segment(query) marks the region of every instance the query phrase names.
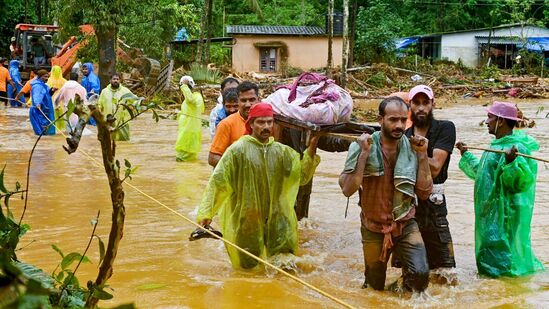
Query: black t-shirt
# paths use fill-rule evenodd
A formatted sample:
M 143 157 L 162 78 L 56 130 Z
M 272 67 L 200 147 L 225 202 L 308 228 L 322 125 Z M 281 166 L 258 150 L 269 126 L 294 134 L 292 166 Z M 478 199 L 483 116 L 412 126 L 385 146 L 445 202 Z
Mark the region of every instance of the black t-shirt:
M 456 139 L 456 132 L 455 125 L 450 121 L 433 119 L 430 127 L 427 133 L 426 137 L 429 141 L 428 148 L 428 157 L 432 158 L 434 149 L 437 148 L 448 152 L 449 154 L 438 176 L 433 179 L 433 184 L 440 184 L 445 182 L 447 178 L 447 172 L 452 151 L 454 147 Z M 406 137 L 411 137 L 414 133 L 414 127 L 412 126 L 405 131 Z

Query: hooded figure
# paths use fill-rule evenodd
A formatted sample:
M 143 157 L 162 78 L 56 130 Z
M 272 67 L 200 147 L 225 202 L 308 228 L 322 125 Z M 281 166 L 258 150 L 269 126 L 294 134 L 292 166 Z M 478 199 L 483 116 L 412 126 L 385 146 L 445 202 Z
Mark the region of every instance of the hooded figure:
M 192 92 L 190 88 L 194 86 L 194 80 L 189 76 L 182 76 L 180 83 L 180 89 L 183 94 L 185 99 L 182 104 L 178 120 L 178 135 L 175 147 L 177 161 L 193 161 L 197 159 L 197 156 L 201 149 L 202 129 L 202 123 L 200 119 L 201 116 L 204 111 L 204 101 L 202 95 L 198 92 Z
M 274 141 L 273 137 L 269 136 L 272 131 L 272 118 L 270 127 L 260 131 L 256 131 L 242 137 L 227 149 L 216 166 L 206 188 L 197 215 L 197 222 L 204 226 L 209 224 L 215 215 L 219 214 L 221 229 L 224 237 L 258 256 L 263 258 L 286 253 L 296 254 L 298 243 L 297 219 L 294 206 L 299 187 L 310 180 L 321 159 L 316 154 L 316 142 L 312 142 L 300 161 L 300 154 L 289 147 Z M 229 246 L 226 246 L 233 268 L 253 269 L 259 262 Z M 248 118 L 247 126 L 250 131 L 256 118 L 265 117 L 273 117 L 272 107 L 264 102 L 251 107 Z
M 93 64 L 88 62 L 89 63 L 84 63 L 82 66 L 86 68 L 88 73 L 83 77 L 81 82 L 82 86 L 86 89 L 87 93 L 87 98 L 89 99 L 91 95 L 95 94 L 99 95 L 101 91 L 100 90 L 100 81 L 97 75 L 94 73 Z
M 22 81 L 19 70 L 19 66 L 20 62 L 17 60 L 11 60 L 9 66 L 9 73 L 12 80 L 15 86 L 14 88 L 11 84 L 8 84 L 7 89 L 8 95 L 10 102 L 10 107 L 21 107 L 25 101 L 24 95 L 21 97 L 20 102 L 14 99 L 21 90 L 23 86 Z
M 75 100 L 76 96 L 79 96 L 86 106 L 87 104 L 87 98 L 86 100 L 87 93 L 84 87 L 79 84 L 76 80 L 69 80 L 56 92 L 54 101 L 54 105 L 58 106 L 64 110 L 67 106 L 71 100 Z M 77 125 L 79 118 L 74 112 L 69 117 L 69 127 L 67 131 L 69 133 Z M 82 135 L 88 135 L 92 133 L 88 128 L 85 128 Z
M 62 76 L 62 70 L 60 66 L 53 66 L 51 70 L 50 76 L 46 84 L 51 88 L 57 89 L 55 93 L 53 94 L 52 99 L 53 103 L 57 101 L 56 98 L 59 92 L 59 90 L 63 87 L 67 80 Z M 55 120 L 62 114 L 64 110 L 63 105 L 54 104 L 54 108 Z M 60 119 L 60 120 L 56 122 L 56 125 L 59 130 L 65 130 L 65 124 L 64 120 Z
M 100 85 L 100 81 L 97 75 L 94 73 L 93 64 L 88 62 L 82 65 L 82 70 L 86 70 L 83 77 L 81 81 L 82 86 L 86 89 L 87 93 L 87 99 L 89 100 L 92 95 L 96 95 L 99 96 L 101 92 Z M 96 122 L 94 118 L 90 118 L 88 124 L 95 126 Z
M 49 74 L 44 70 L 40 70 L 36 79 L 31 82 L 32 91 L 31 89 L 32 106 L 29 111 L 30 122 L 36 135 L 40 135 L 45 129 L 44 135 L 55 135 L 55 126 L 49 126 L 54 119 L 54 110 L 49 86 L 44 82 L 44 76 Z
M 475 238 L 475 250 L 477 267 L 480 274 L 487 275 L 491 277 L 508 276 L 514 277 L 529 274 L 544 269 L 543 265 L 535 256 L 532 249 L 530 234 L 535 195 L 535 191 L 538 163 L 533 159 L 517 156 L 510 163 L 506 154 L 484 151 L 480 160 L 474 155 L 460 142 L 457 146 L 463 154 L 458 167 L 464 172 L 466 176 L 474 180 Z M 518 121 L 518 112 L 515 104 L 502 102 L 496 102 L 487 110 L 489 118 L 487 122 L 489 128 L 496 137 L 491 143 L 490 148 L 500 150 L 516 149 L 519 153 L 530 154 L 540 148 L 538 142 L 521 130 L 513 130 L 513 126 L 506 125 L 507 120 Z M 510 134 L 497 134 L 506 128 Z
M 117 120 L 114 123 L 113 127 L 119 129 L 112 132 L 112 138 L 116 141 L 130 141 L 130 125 L 128 122 L 132 118 L 127 109 L 119 105 L 124 104 L 130 104 L 137 98 L 130 90 L 119 83 L 120 76 L 118 74 L 114 74 L 109 85 L 102 90 L 98 101 L 98 105 L 101 112 L 106 116 L 110 114 Z M 113 84 L 116 76 L 118 83 Z

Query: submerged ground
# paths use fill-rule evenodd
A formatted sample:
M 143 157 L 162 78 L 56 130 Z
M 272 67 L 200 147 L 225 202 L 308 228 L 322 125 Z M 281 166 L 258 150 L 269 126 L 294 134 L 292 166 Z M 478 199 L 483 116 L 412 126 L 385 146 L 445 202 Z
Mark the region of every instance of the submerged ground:
M 310 208 L 310 218 L 300 224 L 299 277 L 357 307 L 393 308 L 397 307 L 460 307 L 483 308 L 506 305 L 510 308 L 534 308 L 549 307 L 549 272 L 518 279 L 490 279 L 477 277 L 474 256 L 474 240 L 473 183 L 458 170 L 459 152 L 452 156 L 446 189 L 450 223 L 456 254 L 460 284 L 456 287 L 431 285 L 429 289 L 430 299 L 415 299 L 408 295 L 400 298 L 391 293 L 360 289 L 363 279 L 363 262 L 360 239 L 357 197 L 351 197 L 348 217 L 344 218 L 346 200 L 336 183 L 347 153 L 336 154 L 320 152 L 322 161 L 316 172 Z M 334 302 L 280 275 L 239 272 L 232 269 L 222 244 L 216 240 L 187 241 L 194 227 L 142 195 L 126 187 L 126 227 L 112 278 L 108 283 L 114 290 L 115 299 L 101 304 L 106 307 L 134 301 L 138 308 L 326 308 L 339 307 Z M 54 242 L 65 252 L 84 251 L 91 229 L 90 220 L 101 210 L 98 232 L 106 242 L 111 211 L 107 180 L 102 168 L 96 166 L 80 153 L 68 156 L 61 147 L 65 141 L 61 135 L 43 138 L 36 151 L 31 173 L 29 207 L 25 220 L 33 229 L 21 240 L 18 257 L 51 273 L 61 259 L 51 246 Z M 206 162 L 210 139 L 206 129 L 199 161 L 194 163 L 176 163 L 173 147 L 176 137 L 177 125 L 176 121 L 162 120 L 157 125 L 148 115 L 132 123 L 132 142 L 118 144 L 118 158 L 126 158 L 139 168 L 131 183 L 186 216 L 193 216 L 211 171 Z M 7 183 L 24 182 L 29 152 L 35 139 L 28 121 L 28 109 L 0 110 L 0 163 L 6 163 Z M 491 137 L 480 123 L 485 117 L 484 108 L 476 102 L 464 101 L 435 111 L 435 118 L 453 120 L 458 130 L 458 139 L 477 146 L 488 146 Z M 540 163 L 532 231 L 532 243 L 538 257 L 549 269 L 549 170 Z M 518 104 L 527 117 L 535 118 L 537 126 L 527 132 L 538 139 L 541 145 L 539 156 L 549 158 L 549 121 L 536 112 L 541 105 L 549 110 L 549 101 L 532 101 Z M 99 250 L 94 245 L 88 254 L 95 264 L 83 266 L 77 275 L 82 283 L 96 277 Z M 94 135 L 84 139 L 81 149 L 100 159 L 99 145 Z M 388 282 L 398 277 L 399 269 L 389 269 Z M 21 203 L 12 200 L 13 207 L 19 214 Z M 360 106 L 374 105 L 366 102 Z

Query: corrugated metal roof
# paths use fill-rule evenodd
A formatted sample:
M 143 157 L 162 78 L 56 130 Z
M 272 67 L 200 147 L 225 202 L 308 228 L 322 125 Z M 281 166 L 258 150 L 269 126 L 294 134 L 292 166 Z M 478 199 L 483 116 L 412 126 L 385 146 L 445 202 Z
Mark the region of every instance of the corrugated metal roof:
M 493 30 L 509 28 L 521 26 L 527 27 L 525 26 L 542 29 L 548 29 L 545 27 L 541 27 L 537 25 L 528 23 L 524 24 L 524 25 L 520 23 L 513 23 L 511 24 L 504 24 L 490 28 L 490 27 L 471 29 L 460 30 L 441 32 L 427 34 L 423 34 L 411 36 L 410 37 L 414 37 L 418 38 L 425 37 L 437 36 L 454 34 L 461 33 L 472 32 L 488 30 Z
M 226 28 L 228 34 L 245 34 L 268 35 L 324 35 L 325 33 L 324 28 L 315 26 L 270 26 L 248 25 L 231 25 Z
M 475 37 L 479 43 L 487 43 L 490 38 L 490 44 L 514 44 L 525 43 L 523 42 L 525 41 L 518 37 L 500 36 L 493 36 L 489 38 L 489 36 L 475 36 Z

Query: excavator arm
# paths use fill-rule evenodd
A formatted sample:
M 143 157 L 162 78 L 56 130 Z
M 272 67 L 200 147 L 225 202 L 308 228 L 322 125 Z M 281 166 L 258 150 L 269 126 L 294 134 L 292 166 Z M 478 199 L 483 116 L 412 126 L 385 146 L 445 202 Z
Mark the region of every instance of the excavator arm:
M 157 87 L 158 78 L 161 71 L 160 63 L 157 60 L 145 57 L 141 50 L 132 47 L 124 43 L 122 40 L 118 39 L 117 54 L 117 58 L 119 61 L 137 69 L 143 78 L 143 82 L 146 89 L 158 88 Z M 77 61 L 77 54 L 79 49 L 87 45 L 87 39 L 85 38 L 79 41 L 73 36 L 64 44 L 62 48 L 51 60 L 52 65 L 59 65 L 62 69 L 63 75 L 67 76 L 70 72 L 72 68 Z M 94 28 L 90 25 L 80 25 L 80 31 L 87 36 L 94 34 Z M 127 50 L 127 52 L 121 47 L 123 47 Z

